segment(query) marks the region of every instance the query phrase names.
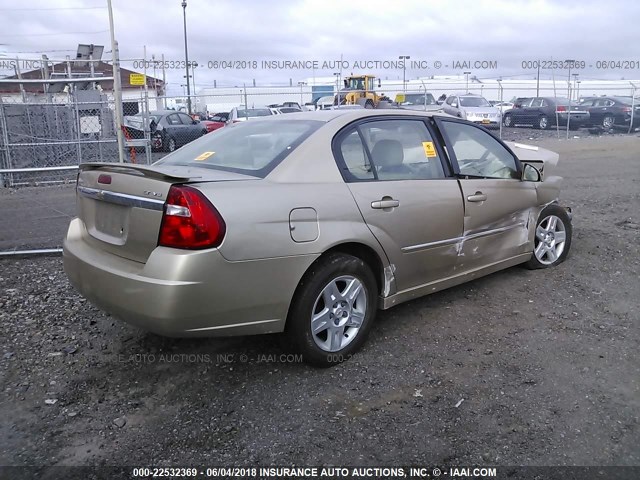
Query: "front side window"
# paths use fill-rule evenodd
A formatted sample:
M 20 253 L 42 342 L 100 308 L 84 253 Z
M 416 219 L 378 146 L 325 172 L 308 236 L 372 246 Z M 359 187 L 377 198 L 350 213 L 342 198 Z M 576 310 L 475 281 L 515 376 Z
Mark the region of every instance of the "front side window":
M 346 180 L 364 180 L 368 179 L 387 180 L 423 180 L 444 178 L 445 176 L 441 161 L 434 142 L 425 124 L 419 120 L 380 120 L 361 124 L 340 140 L 339 151 L 348 173 Z
M 460 176 L 512 179 L 519 178 L 516 160 L 509 150 L 508 150 L 488 132 L 475 126 L 457 122 L 442 121 L 441 125 L 449 141 L 449 149 L 453 151 L 459 168 Z

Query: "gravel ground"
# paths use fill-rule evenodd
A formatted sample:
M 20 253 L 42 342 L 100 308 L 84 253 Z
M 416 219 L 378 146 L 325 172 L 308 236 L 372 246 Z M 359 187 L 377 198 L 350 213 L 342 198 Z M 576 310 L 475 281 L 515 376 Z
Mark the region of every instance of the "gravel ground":
M 540 134 L 533 142 L 561 152 L 560 174 L 565 177 L 564 203 L 574 208 L 574 236 L 571 255 L 563 265 L 548 271 L 530 271 L 517 267 L 381 312 L 364 351 L 349 361 L 330 369 L 314 369 L 295 360 L 279 335 L 222 339 L 168 339 L 145 333 L 102 313 L 76 294 L 65 278 L 60 257 L 0 260 L 0 318 L 3 330 L 0 346 L 0 465 L 191 465 L 195 464 L 358 465 L 406 464 L 561 465 L 640 465 L 640 377 L 638 313 L 640 309 L 640 217 L 639 182 L 640 140 L 637 135 L 557 140 L 554 133 L 523 130 L 508 133 L 521 142 Z

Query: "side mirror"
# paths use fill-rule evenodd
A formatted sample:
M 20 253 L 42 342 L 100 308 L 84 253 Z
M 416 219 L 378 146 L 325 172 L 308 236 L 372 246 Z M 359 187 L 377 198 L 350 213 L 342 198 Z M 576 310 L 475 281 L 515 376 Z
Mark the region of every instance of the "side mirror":
M 192 123 L 195 124 L 201 123 L 200 122 L 200 120 L 196 119 L 193 119 Z
M 529 164 L 525 163 L 523 168 L 522 175 L 522 181 L 540 182 L 542 178 L 541 172 L 533 166 Z

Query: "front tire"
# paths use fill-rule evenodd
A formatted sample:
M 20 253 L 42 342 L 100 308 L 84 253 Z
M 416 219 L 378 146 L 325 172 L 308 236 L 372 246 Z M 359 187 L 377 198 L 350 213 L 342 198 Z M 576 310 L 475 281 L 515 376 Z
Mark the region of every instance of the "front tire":
M 607 130 L 611 129 L 614 125 L 615 121 L 613 116 L 609 115 L 606 115 L 603 119 L 602 124 L 603 128 Z
M 364 106 L 364 108 L 368 109 L 372 109 L 374 108 L 374 104 L 373 101 L 369 100 L 367 100 Z
M 552 204 L 543 209 L 537 222 L 534 240 L 534 250 L 531 258 L 525 265 L 531 269 L 537 269 L 553 267 L 563 262 L 566 258 L 570 250 L 572 237 L 572 227 L 570 218 L 565 209 L 556 204 Z
M 512 125 L 512 118 L 510 114 L 505 114 L 503 119 L 503 123 L 505 127 L 511 127 Z
M 377 290 L 375 277 L 365 262 L 359 258 L 347 254 L 333 253 L 318 261 L 304 276 L 297 288 L 287 321 L 287 332 L 291 340 L 306 362 L 321 367 L 327 367 L 343 362 L 361 348 L 365 341 L 375 317 L 377 309 Z

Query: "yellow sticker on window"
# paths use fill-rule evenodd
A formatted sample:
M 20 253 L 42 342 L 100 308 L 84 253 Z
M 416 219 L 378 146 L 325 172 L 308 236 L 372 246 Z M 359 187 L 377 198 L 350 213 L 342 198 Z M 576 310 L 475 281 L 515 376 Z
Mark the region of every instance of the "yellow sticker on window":
M 436 157 L 437 155 L 433 142 L 422 142 L 422 143 L 426 157 L 431 158 Z
M 215 152 L 211 151 L 207 151 L 209 152 L 204 152 L 195 158 L 196 161 L 202 161 L 215 154 Z

